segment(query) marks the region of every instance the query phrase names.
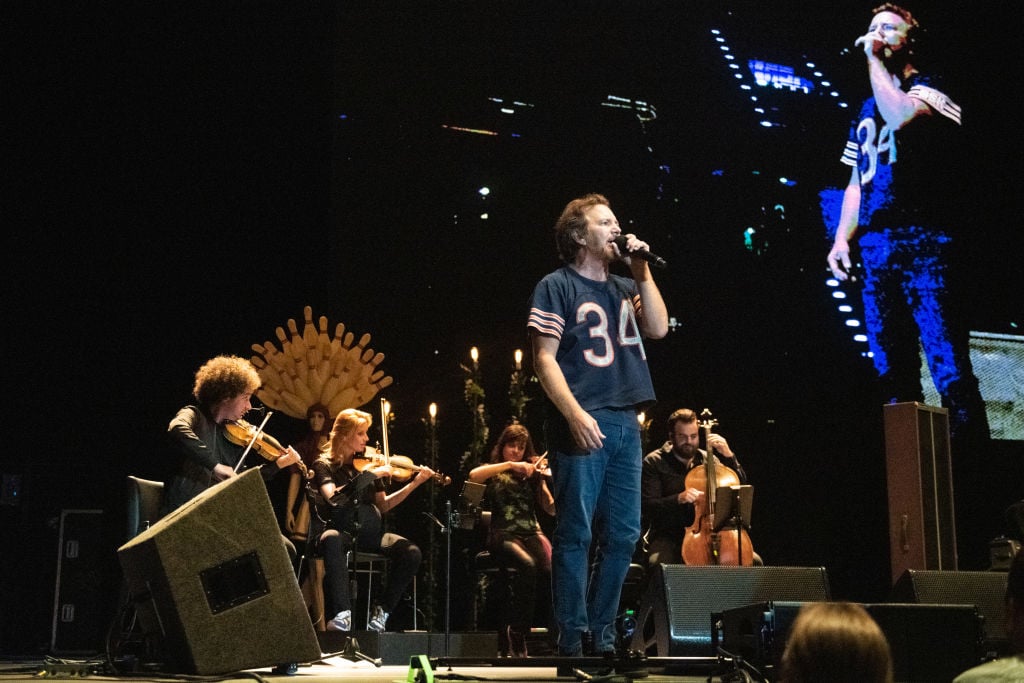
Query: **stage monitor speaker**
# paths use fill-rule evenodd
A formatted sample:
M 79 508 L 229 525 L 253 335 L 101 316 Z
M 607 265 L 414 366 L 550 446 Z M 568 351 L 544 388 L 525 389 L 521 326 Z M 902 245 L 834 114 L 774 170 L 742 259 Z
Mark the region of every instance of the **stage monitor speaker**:
M 947 409 L 912 402 L 883 405 L 886 454 L 891 574 L 893 583 L 908 569 L 956 571 L 957 567 L 956 532 L 953 497 L 953 482 Z
M 972 605 L 867 604 L 863 606 L 880 627 L 890 646 L 896 681 L 951 681 L 957 674 L 981 663 L 983 650 L 981 640 L 983 618 Z M 733 656 L 741 657 L 771 680 L 775 680 L 792 626 L 801 607 L 808 603 L 777 601 L 751 605 L 724 611 L 721 616 L 719 636 L 721 648 Z
M 122 546 L 117 553 L 144 633 L 154 638 L 168 671 L 204 675 L 214 675 L 280 664 L 318 660 L 321 652 L 259 469 L 255 468 L 213 486 Z
M 986 650 L 1003 655 L 1008 653 L 1009 644 L 1006 629 L 1005 595 L 1008 575 L 1004 572 L 957 571 L 934 571 L 909 569 L 903 574 L 894 586 L 890 597 L 892 601 L 906 603 L 967 605 L 975 607 L 983 619 Z
M 831 598 L 825 567 L 717 566 L 690 566 L 666 564 L 653 568 L 637 617 L 637 625 L 631 647 L 650 656 L 665 657 L 716 657 L 712 635 L 714 630 L 713 617 L 729 609 L 760 602 L 776 600 L 797 601 L 824 601 Z

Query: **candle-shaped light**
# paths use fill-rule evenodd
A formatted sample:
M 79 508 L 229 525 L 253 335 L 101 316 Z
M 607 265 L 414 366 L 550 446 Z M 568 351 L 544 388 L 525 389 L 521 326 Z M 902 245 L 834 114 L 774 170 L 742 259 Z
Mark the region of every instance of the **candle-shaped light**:
M 479 359 L 479 350 L 475 346 L 470 349 L 470 355 L 475 369 L 477 367 Z
M 646 420 L 646 416 L 644 411 L 640 411 L 637 415 L 638 422 L 641 427 L 641 429 L 644 425 Z
M 435 424 L 436 420 L 437 412 L 437 404 L 433 402 L 429 404 L 428 411 L 431 425 Z
M 523 353 L 521 349 L 516 349 L 514 353 L 515 368 L 517 371 L 521 369 L 522 360 L 523 356 Z

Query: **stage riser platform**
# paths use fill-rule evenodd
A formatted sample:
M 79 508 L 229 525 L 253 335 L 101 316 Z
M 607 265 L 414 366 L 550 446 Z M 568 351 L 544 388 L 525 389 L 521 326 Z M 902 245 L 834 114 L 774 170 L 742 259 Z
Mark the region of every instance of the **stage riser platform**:
M 498 646 L 497 633 L 493 631 L 452 633 L 448 637 L 447 653 L 445 633 L 411 632 L 393 632 L 353 631 L 352 636 L 357 640 L 359 652 L 371 658 L 382 660 L 383 665 L 408 665 L 411 657 L 421 655 L 430 657 L 475 658 L 494 659 L 496 655 Z M 327 631 L 317 633 L 322 652 L 327 654 L 345 651 L 347 644 L 346 635 L 339 632 Z

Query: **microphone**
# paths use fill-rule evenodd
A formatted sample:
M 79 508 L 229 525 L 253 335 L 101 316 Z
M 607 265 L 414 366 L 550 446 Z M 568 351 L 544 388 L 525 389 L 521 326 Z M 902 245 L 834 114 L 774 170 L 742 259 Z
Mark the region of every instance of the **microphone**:
M 659 268 L 663 268 L 667 267 L 667 262 L 662 257 L 658 256 L 647 250 L 639 250 L 631 252 L 626 251 L 627 238 L 623 235 L 619 235 L 614 240 L 620 251 L 624 256 L 637 257 L 647 262 L 652 266 Z

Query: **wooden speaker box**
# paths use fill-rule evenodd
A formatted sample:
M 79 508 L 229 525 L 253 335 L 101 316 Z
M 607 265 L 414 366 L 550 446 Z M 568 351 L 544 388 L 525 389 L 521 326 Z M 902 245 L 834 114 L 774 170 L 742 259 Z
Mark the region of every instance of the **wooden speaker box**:
M 909 569 L 953 571 L 957 569 L 956 531 L 954 512 L 952 471 L 947 410 L 912 402 L 884 405 L 883 410 L 886 452 L 891 572 L 893 584 Z

